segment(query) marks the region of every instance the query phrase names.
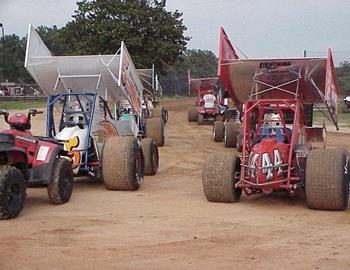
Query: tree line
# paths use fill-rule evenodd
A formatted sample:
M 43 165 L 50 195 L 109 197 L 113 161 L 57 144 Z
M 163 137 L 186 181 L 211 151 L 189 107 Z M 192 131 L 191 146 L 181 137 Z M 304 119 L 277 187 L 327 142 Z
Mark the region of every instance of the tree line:
M 192 69 L 196 75 L 209 76 L 215 76 L 216 68 L 216 57 L 212 52 L 199 50 L 186 50 L 186 44 L 191 39 L 184 34 L 186 28 L 182 20 L 182 14 L 178 11 L 171 12 L 166 10 L 166 0 L 96 0 L 90 1 L 85 0 L 77 2 L 77 7 L 71 21 L 61 28 L 55 27 L 40 26 L 36 29 L 47 46 L 54 55 L 114 54 L 120 48 L 121 40 L 125 42 L 137 68 L 150 68 L 154 64 L 159 75 L 166 95 L 183 94 L 187 93 L 187 69 Z M 13 35 L 6 35 L 1 45 L 0 58 L 3 63 L 1 67 L 2 78 L 12 82 L 31 83 L 32 79 L 23 67 L 24 63 L 26 44 L 26 38 Z
M 40 26 L 36 29 L 45 43 L 54 55 L 114 54 L 119 48 L 121 41 L 125 42 L 137 68 L 149 68 L 154 64 L 161 80 L 165 95 L 186 95 L 188 90 L 187 71 L 189 68 L 194 78 L 216 76 L 217 59 L 213 52 L 205 50 L 191 50 L 185 49 L 190 38 L 185 35 L 186 27 L 183 23 L 181 12 L 177 11 L 171 12 L 166 10 L 166 0 L 85 0 L 77 2 L 77 7 L 70 21 L 63 28 Z M 26 43 L 26 38 L 13 35 L 6 35 L 1 45 L 0 57 L 1 65 L 1 79 L 6 78 L 9 82 L 32 83 L 32 79 L 23 67 L 24 63 Z M 342 94 L 347 94 L 350 90 L 350 62 L 343 62 L 336 69 L 339 84 Z

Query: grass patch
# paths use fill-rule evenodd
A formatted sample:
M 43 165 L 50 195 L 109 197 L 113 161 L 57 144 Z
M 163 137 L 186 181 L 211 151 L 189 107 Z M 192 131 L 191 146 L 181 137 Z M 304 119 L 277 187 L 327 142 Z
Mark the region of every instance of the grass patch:
M 338 101 L 338 121 L 339 127 L 350 127 L 350 111 L 346 111 L 345 108 L 345 106 L 342 98 L 341 97 Z M 316 125 L 322 125 L 323 121 L 325 122 L 326 126 L 331 125 L 333 125 L 333 123 L 326 118 L 320 111 L 316 111 L 316 109 L 313 114 L 313 120 Z M 324 112 L 328 117 L 329 113 L 325 108 L 323 112 Z
M 0 103 L 0 109 L 11 110 L 22 110 L 34 108 L 45 108 L 46 106 L 46 101 L 9 101 L 3 102 L 5 101 L 1 102 Z

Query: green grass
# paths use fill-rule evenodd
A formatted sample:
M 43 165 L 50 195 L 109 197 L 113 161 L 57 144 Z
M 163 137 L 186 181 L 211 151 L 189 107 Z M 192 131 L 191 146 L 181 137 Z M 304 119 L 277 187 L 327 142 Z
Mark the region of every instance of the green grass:
M 1 103 L 0 101 L 0 109 L 11 110 L 22 110 L 34 108 L 45 108 L 46 106 L 46 101 L 5 101 L 7 102 L 2 101 Z
M 348 112 L 347 113 L 344 109 L 345 107 L 344 105 L 343 98 L 342 98 L 338 100 L 338 121 L 339 127 L 350 127 L 350 111 Z M 333 123 L 328 120 L 320 111 L 314 111 L 313 116 L 314 123 L 317 125 L 322 125 L 323 121 L 324 121 L 327 126 L 329 125 L 333 125 Z M 327 110 L 325 109 L 323 112 L 328 116 L 329 114 Z

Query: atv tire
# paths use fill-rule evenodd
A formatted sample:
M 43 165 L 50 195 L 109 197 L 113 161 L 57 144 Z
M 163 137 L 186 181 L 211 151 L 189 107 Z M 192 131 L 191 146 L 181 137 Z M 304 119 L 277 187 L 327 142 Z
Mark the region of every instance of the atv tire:
M 191 122 L 197 122 L 198 120 L 198 112 L 197 107 L 190 107 L 188 111 L 188 121 Z
M 109 137 L 105 143 L 102 156 L 102 174 L 105 187 L 109 190 L 124 190 L 133 191 L 139 189 L 144 177 L 144 157 L 142 149 L 136 138 L 127 136 L 112 136 L 114 137 Z
M 23 208 L 26 196 L 26 186 L 24 177 L 21 171 L 17 168 L 10 166 L 4 165 L 0 167 L 0 218 L 1 220 L 14 218 L 17 217 Z
M 216 142 L 222 142 L 224 138 L 224 133 L 225 127 L 223 122 L 219 121 L 215 121 L 213 125 L 213 141 Z
M 309 153 L 307 158 L 305 184 L 306 200 L 308 207 L 313 209 L 324 210 L 333 210 L 338 211 L 346 209 L 348 205 L 349 191 L 349 171 L 348 156 L 347 151 L 335 149 L 315 149 Z
M 198 120 L 197 121 L 198 125 L 203 125 L 204 123 L 204 115 L 200 113 L 198 115 Z
M 241 196 L 242 189 L 234 187 L 236 182 L 235 177 L 236 173 L 240 174 L 240 160 L 237 156 L 227 153 L 215 153 L 210 155 L 203 169 L 202 178 L 203 190 L 206 197 L 208 201 L 215 202 L 225 202 L 227 203 L 238 202 Z
M 159 165 L 159 154 L 157 145 L 155 141 L 151 138 L 144 138 L 141 143 L 145 161 L 145 170 L 144 168 L 145 175 L 154 175 L 157 173 Z
M 240 124 L 238 123 L 231 122 L 227 122 L 225 127 L 224 136 L 224 143 L 225 147 L 229 148 L 236 147 L 237 143 L 237 139 L 238 133 L 240 129 Z
M 163 146 L 165 141 L 164 130 L 164 122 L 162 118 L 151 118 L 146 120 L 146 127 L 145 134 L 147 138 L 152 138 L 156 142 L 158 147 Z
M 70 200 L 73 190 L 74 183 L 73 172 L 71 162 L 67 159 L 62 158 L 58 158 L 54 167 L 51 180 L 47 186 L 48 195 L 51 203 L 57 205 L 66 203 Z

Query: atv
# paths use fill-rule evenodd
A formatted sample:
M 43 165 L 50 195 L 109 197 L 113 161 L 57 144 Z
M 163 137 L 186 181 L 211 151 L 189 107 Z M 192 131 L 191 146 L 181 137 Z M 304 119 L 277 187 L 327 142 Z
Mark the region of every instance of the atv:
M 63 144 L 56 140 L 43 137 L 32 136 L 31 130 L 31 117 L 44 113 L 35 109 L 31 109 L 27 115 L 21 113 L 17 113 L 11 116 L 6 110 L 1 110 L 0 113 L 11 128 L 3 130 L 0 134 L 0 219 L 9 219 L 18 216 L 24 205 L 27 187 L 34 186 L 46 186 L 50 202 L 54 204 L 63 204 L 69 201 L 73 190 L 73 174 L 70 155 L 64 149 Z

